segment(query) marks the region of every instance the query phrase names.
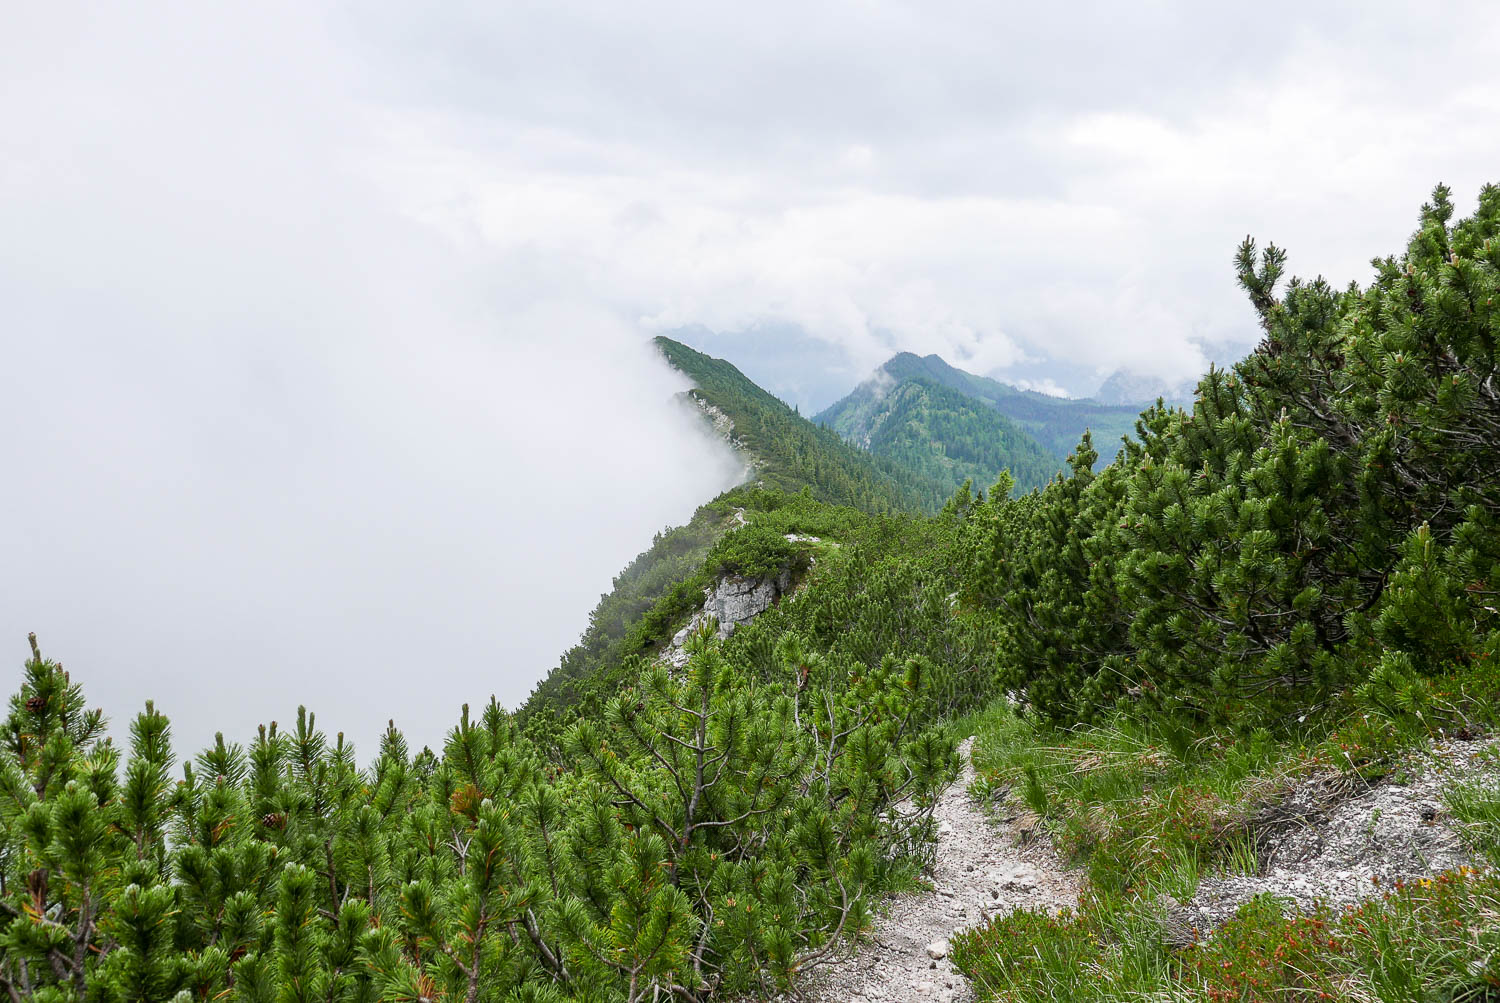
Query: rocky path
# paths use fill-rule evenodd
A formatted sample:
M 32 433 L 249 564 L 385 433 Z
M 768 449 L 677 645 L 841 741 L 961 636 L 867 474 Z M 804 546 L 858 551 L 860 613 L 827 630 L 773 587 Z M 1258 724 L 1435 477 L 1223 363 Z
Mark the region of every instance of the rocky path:
M 1192 901 L 1178 908 L 1168 924 L 1212 930 L 1254 893 L 1272 892 L 1305 909 L 1318 900 L 1340 905 L 1361 900 L 1401 879 L 1409 880 L 1475 861 L 1445 808 L 1445 792 L 1458 782 L 1500 788 L 1500 739 L 1447 742 L 1416 758 L 1391 781 L 1362 789 L 1345 775 L 1310 778 L 1251 823 L 1269 826 L 1260 875 L 1205 878 Z M 891 898 L 867 937 L 807 976 L 798 998 L 813 1003 L 905 1003 L 973 1001 L 973 990 L 947 957 L 951 934 L 1017 908 L 1054 910 L 1077 903 L 1079 876 L 1062 866 L 1046 839 L 1023 840 L 1015 819 L 992 819 L 966 793 L 974 778 L 971 738 L 961 745 L 964 773 L 943 795 L 934 813 L 940 829 L 934 865 L 927 875 L 933 890 Z
M 968 796 L 968 787 L 974 781 L 970 738 L 960 746 L 964 773 L 943 795 L 935 811 L 939 832 L 935 863 L 928 875 L 934 890 L 895 897 L 874 925 L 872 935 L 810 975 L 804 987 L 804 998 L 822 1003 L 850 1001 L 970 1001 L 975 997 L 970 987 L 948 958 L 948 939 L 954 932 L 980 923 L 992 915 L 1018 908 L 1055 908 L 1075 904 L 1079 888 L 1073 875 L 1058 866 L 1045 845 L 1020 846 Z

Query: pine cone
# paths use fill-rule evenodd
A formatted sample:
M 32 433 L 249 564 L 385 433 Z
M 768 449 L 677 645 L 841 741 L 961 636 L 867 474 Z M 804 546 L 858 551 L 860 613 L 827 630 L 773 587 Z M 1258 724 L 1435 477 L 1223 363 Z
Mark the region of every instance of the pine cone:
M 287 821 L 285 813 L 274 812 L 263 816 L 262 823 L 266 828 L 284 829 Z

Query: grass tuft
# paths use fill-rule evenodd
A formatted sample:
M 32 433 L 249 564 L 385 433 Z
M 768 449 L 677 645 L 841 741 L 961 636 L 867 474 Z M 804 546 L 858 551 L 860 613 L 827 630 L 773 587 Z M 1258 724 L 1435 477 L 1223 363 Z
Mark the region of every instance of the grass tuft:
M 1216 931 L 1190 928 L 1192 913 L 1182 909 L 1206 876 L 1257 874 L 1264 840 L 1297 819 L 1287 814 L 1287 794 L 1313 783 L 1319 796 L 1335 800 L 1398 768 L 1414 752 L 1451 731 L 1456 720 L 1471 734 L 1495 726 L 1491 705 L 1462 698 L 1464 679 L 1433 681 L 1434 707 L 1451 698 L 1452 708 L 1444 720 L 1356 712 L 1295 723 L 1293 732 L 1195 732 L 1176 720 L 1143 725 L 1123 716 L 1093 728 L 1057 729 L 998 704 L 955 725 L 975 736 L 976 791 L 1006 797 L 1038 814 L 1064 856 L 1087 871 L 1088 883 L 1077 911 L 1012 913 L 954 937 L 953 959 L 986 999 L 1021 1000 L 1208 1000 L 1217 1003 L 1282 1000 L 1459 1001 L 1500 1000 L 1500 872 L 1463 869 L 1397 887 L 1344 912 L 1289 913 L 1289 904 L 1269 897 L 1254 899 Z M 1475 850 L 1500 868 L 1500 788 L 1470 781 L 1447 793 L 1447 807 Z
M 1495 866 L 1500 867 L 1500 787 L 1475 781 L 1454 786 L 1445 795 L 1446 804 L 1471 848 Z

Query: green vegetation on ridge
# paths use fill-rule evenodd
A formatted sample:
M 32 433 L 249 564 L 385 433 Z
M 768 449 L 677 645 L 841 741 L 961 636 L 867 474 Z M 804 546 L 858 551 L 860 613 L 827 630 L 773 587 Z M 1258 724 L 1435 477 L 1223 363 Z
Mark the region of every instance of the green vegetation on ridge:
M 705 373 L 694 381 L 767 461 L 767 483 L 711 505 L 704 523 L 625 575 L 619 603 L 597 616 L 599 650 L 656 643 L 694 598 L 666 587 L 679 573 L 772 568 L 809 557 L 799 589 L 720 643 L 701 631 L 682 670 L 670 671 L 622 648 L 527 708 L 524 724 L 495 705 L 461 716 L 442 750 L 412 751 L 393 728 L 367 766 L 307 714 L 176 762 L 165 715 L 148 702 L 118 750 L 74 679 L 34 647 L 0 733 L 0 990 L 20 1001 L 334 1001 L 700 1001 L 787 992 L 842 939 L 866 929 L 879 896 L 911 885 L 931 848 L 934 799 L 955 773 L 954 718 L 975 712 L 981 781 L 1027 803 L 1092 878 L 1078 914 L 1002 916 L 957 940 L 954 957 L 985 995 L 1001 999 L 1485 999 L 1499 982 L 1495 877 L 1459 871 L 1340 916 L 1290 916 L 1257 900 L 1205 944 L 1179 947 L 1162 934 L 1166 899 L 1212 868 L 1250 868 L 1243 813 L 1283 795 L 1279 781 L 1315 766 L 1369 779 L 1433 734 L 1494 729 L 1500 688 L 1500 356 L 1500 188 L 1485 187 L 1474 217 L 1458 222 L 1441 187 L 1402 257 L 1382 259 L 1368 288 L 1282 280 L 1285 254 L 1245 243 L 1236 266 L 1267 337 L 1251 358 L 1202 380 L 1193 410 L 1149 409 L 1119 457 L 1098 471 L 1091 437 L 1081 439 L 1066 476 L 1016 498 L 1006 475 L 986 494 L 961 489 L 932 517 L 901 510 L 902 488 L 859 450 L 818 450 L 793 411 L 737 385 L 733 368 L 665 346 Z M 1460 791 L 1453 807 L 1480 853 L 1498 844 L 1493 798 Z M 814 555 L 785 534 L 814 525 L 829 539 Z
M 670 364 L 694 382 L 692 395 L 718 409 L 734 423 L 733 436 L 756 461 L 755 479 L 765 486 L 796 493 L 806 486 L 818 500 L 874 512 L 916 511 L 937 512 L 950 493 L 946 479 L 936 479 L 852 447 L 833 432 L 812 423 L 777 398 L 754 384 L 730 363 L 703 354 L 670 339 L 658 336 L 654 342 Z
M 686 525 L 665 530 L 614 581 L 612 591 L 602 597 L 577 645 L 565 652 L 558 667 L 541 680 L 518 717 L 535 731 L 533 718 L 587 713 L 639 668 L 632 658 L 657 653 L 702 603 L 703 592 L 723 570 L 706 559 L 732 528 L 749 523 L 753 533 L 843 538 L 863 512 L 936 511 L 957 486 L 945 472 L 936 475 L 868 455 L 811 423 L 745 377 L 735 366 L 660 336 L 654 341 L 669 363 L 694 382 L 692 394 L 734 422 L 733 438 L 753 466 L 752 484 L 735 488 L 701 507 Z
M 640 658 L 654 656 L 703 603 L 704 592 L 722 573 L 761 577 L 784 568 L 801 572 L 811 547 L 787 542 L 787 534 L 836 539 L 847 539 L 869 517 L 855 509 L 816 502 L 808 490 L 794 495 L 771 489 L 742 485 L 703 505 L 687 525 L 658 534 L 651 549 L 639 555 L 615 581 L 613 591 L 601 598 L 578 645 L 565 652 L 558 667 L 541 680 L 517 717 L 535 736 L 565 720 L 594 712 L 641 670 Z
M 1065 460 L 1084 431 L 1089 429 L 1106 460 L 1112 459 L 1121 437 L 1132 433 L 1138 412 L 1136 407 L 1103 404 L 1095 401 L 1060 398 L 1018 388 L 954 368 L 936 355 L 920 357 L 910 353 L 900 353 L 881 366 L 882 376 L 863 383 L 846 397 L 815 416 L 814 421 L 833 427 L 846 437 L 859 439 L 867 435 L 881 400 L 891 387 L 913 382 L 939 385 L 989 406 L 1032 438 L 1057 461 Z M 1017 477 L 1018 484 L 1028 484 L 1027 478 Z
M 857 407 L 850 405 L 841 409 L 832 427 L 844 437 L 858 442 L 875 455 L 944 483 L 950 493 L 967 481 L 984 486 L 991 483 L 1007 469 L 1021 492 L 1044 486 L 1063 466 L 1022 428 L 983 402 L 923 377 L 908 378 L 876 395 L 870 395 Z
M 1403 257 L 1379 259 L 1369 288 L 1294 281 L 1277 297 L 1285 253 L 1244 243 L 1236 267 L 1267 334 L 1258 351 L 1228 372 L 1210 372 L 1191 412 L 1148 411 L 1121 459 L 1096 475 L 1081 455 L 1070 478 L 1030 500 L 991 499 L 974 518 L 975 604 L 995 606 L 1010 627 L 1000 673 L 1028 702 L 1024 719 L 1001 707 L 983 716 L 976 762 L 988 788 L 1010 787 L 1091 878 L 1079 912 L 1058 917 L 1019 911 L 957 938 L 953 957 L 987 998 L 1015 1000 L 1489 999 L 1500 981 L 1500 939 L 1492 918 L 1500 892 L 1492 872 L 1454 871 L 1394 888 L 1371 887 L 1369 901 L 1344 910 L 1288 915 L 1282 903 L 1256 898 L 1210 937 L 1181 939 L 1169 929 L 1168 911 L 1207 874 L 1256 868 L 1254 815 L 1275 805 L 1297 777 L 1339 770 L 1353 786 L 1380 778 L 1412 748 L 1500 725 L 1500 622 L 1493 602 L 1500 577 L 1500 357 L 1500 189 L 1485 187 L 1475 216 L 1452 226 L 1448 191 L 1439 187 Z M 1449 805 L 1476 852 L 1499 864 L 1500 818 L 1491 795 L 1458 787 Z

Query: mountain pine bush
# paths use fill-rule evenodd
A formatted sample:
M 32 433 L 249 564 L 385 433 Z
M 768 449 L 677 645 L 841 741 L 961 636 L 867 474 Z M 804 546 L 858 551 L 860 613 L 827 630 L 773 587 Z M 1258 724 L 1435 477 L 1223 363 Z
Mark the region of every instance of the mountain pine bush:
M 1282 283 L 1286 254 L 1245 241 L 1235 266 L 1266 336 L 1249 359 L 1202 379 L 1192 409 L 1148 408 L 1112 463 L 1097 471 L 1094 437 L 1085 433 L 1063 476 L 1016 498 L 1008 476 L 980 496 L 966 484 L 946 505 L 811 426 L 725 365 L 667 342 L 723 408 L 737 408 L 737 434 L 774 446 L 781 461 L 765 486 L 737 489 L 705 507 L 689 532 L 663 535 L 600 606 L 585 638 L 521 714 L 465 709 L 440 752 L 411 749 L 393 725 L 366 766 L 309 713 L 177 760 L 167 717 L 148 701 L 118 749 L 75 681 L 35 645 L 0 730 L 0 988 L 15 1001 L 505 1001 L 706 999 L 785 991 L 839 941 L 867 926 L 874 897 L 909 882 L 931 847 L 933 805 L 958 764 L 943 722 L 1011 690 L 1027 713 L 1068 727 L 1106 715 L 1133 717 L 1154 764 L 1158 737 L 1185 767 L 1204 723 L 1267 747 L 1296 720 L 1354 710 L 1363 728 L 1467 724 L 1467 707 L 1494 712 L 1500 659 L 1500 434 L 1500 189 L 1487 185 L 1473 217 L 1455 223 L 1448 190 L 1438 188 L 1403 256 L 1378 260 L 1372 284 L 1337 291 L 1321 281 Z M 798 589 L 721 643 L 708 625 L 691 640 L 688 666 L 674 671 L 648 661 L 692 613 L 716 574 L 805 571 Z M 1052 812 L 1059 775 L 1031 769 L 1032 804 Z M 896 513 L 901 498 L 938 515 Z
M 1148 410 L 1115 465 L 1095 476 L 1075 459 L 1071 473 L 1022 505 L 994 491 L 973 518 L 976 562 L 970 593 L 997 610 L 1008 638 L 1001 676 L 1040 712 L 1059 721 L 1084 719 L 1119 695 L 1147 710 L 1203 720 L 1276 720 L 1289 710 L 1326 705 L 1378 672 L 1385 650 L 1407 653 L 1416 672 L 1428 674 L 1469 661 L 1497 625 L 1495 573 L 1500 569 L 1500 406 L 1496 346 L 1500 338 L 1500 188 L 1485 186 L 1475 216 L 1453 225 L 1450 192 L 1439 186 L 1402 258 L 1377 259 L 1374 283 L 1337 292 L 1322 281 L 1291 280 L 1278 296 L 1287 255 L 1246 240 L 1236 256 L 1236 270 L 1264 329 L 1263 343 L 1231 371 L 1211 370 L 1199 385 L 1192 410 Z M 1086 435 L 1079 456 L 1093 452 Z
M 167 719 L 149 704 L 132 724 L 124 763 L 76 683 L 35 648 L 7 719 L 0 765 L 0 983 L 13 1000 L 432 1000 L 701 998 L 718 993 L 785 986 L 840 936 L 865 926 L 871 896 L 903 880 L 911 865 L 891 848 L 926 846 L 936 794 L 955 772 L 953 742 L 921 729 L 903 688 L 882 676 L 876 684 L 889 698 L 867 702 L 868 688 L 804 688 L 800 713 L 787 687 L 742 685 L 705 630 L 685 678 L 658 669 L 611 702 L 606 720 L 576 722 L 566 736 L 567 762 L 547 761 L 493 701 L 476 720 L 466 709 L 440 755 L 412 753 L 392 727 L 369 769 L 360 769 L 342 737 L 330 741 L 304 710 L 291 731 L 264 727 L 248 747 L 222 740 L 186 764 L 174 782 Z

